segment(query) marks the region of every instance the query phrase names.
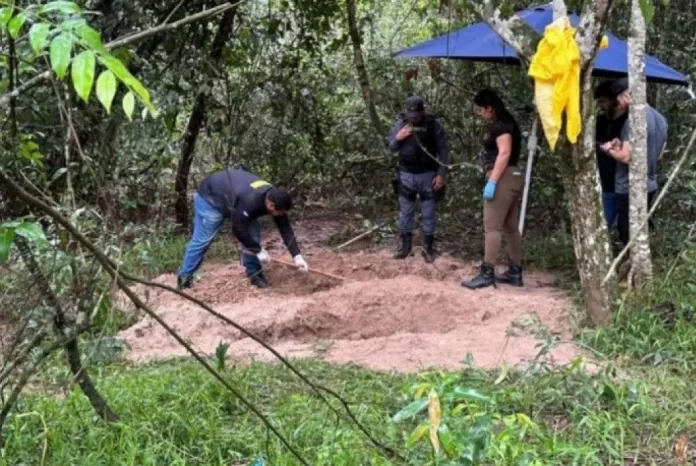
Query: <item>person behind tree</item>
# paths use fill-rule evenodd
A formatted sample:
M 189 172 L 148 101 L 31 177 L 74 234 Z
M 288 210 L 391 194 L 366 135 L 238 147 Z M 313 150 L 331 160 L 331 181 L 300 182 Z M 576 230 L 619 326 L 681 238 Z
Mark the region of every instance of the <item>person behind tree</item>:
M 616 95 L 612 92 L 612 81 L 603 81 L 595 90 L 594 97 L 601 111 L 596 120 L 596 137 L 597 145 L 596 152 L 597 162 L 602 192 L 602 200 L 605 219 L 610 232 L 616 221 L 615 183 L 616 160 L 608 155 L 601 149 L 601 145 L 616 138 L 619 138 L 628 114 L 614 111 L 616 99 Z
M 399 161 L 398 187 L 399 205 L 399 217 L 398 226 L 401 242 L 397 251 L 394 255 L 394 259 L 405 259 L 412 251 L 412 233 L 415 227 L 415 199 L 420 198 L 422 218 L 423 256 L 427 262 L 432 262 L 435 256 L 434 243 L 434 236 L 436 232 L 436 203 L 444 197 L 445 179 L 449 162 L 448 142 L 445 132 L 440 124 L 434 116 L 426 113 L 423 99 L 413 95 L 406 100 L 406 113 L 398 118 L 389 136 L 388 147 L 393 152 L 398 153 Z
M 261 246 L 261 229 L 258 219 L 265 215 L 271 215 L 280 233 L 286 247 L 292 256 L 297 267 L 302 271 L 308 271 L 308 266 L 301 253 L 287 215 L 292 206 L 292 198 L 285 189 L 276 187 L 243 169 L 233 168 L 213 173 L 203 180 L 194 196 L 194 225 L 192 237 L 187 246 L 182 265 L 178 272 L 178 288 L 183 289 L 191 286 L 193 276 L 200 266 L 208 249 L 225 220 L 231 219 L 234 236 L 242 243 L 242 255 L 241 260 L 251 284 L 260 288 L 266 288 L 268 284 L 262 272 L 262 264 L 268 263 L 270 259 L 268 254 Z
M 631 134 L 630 121 L 626 118 L 619 137 L 605 143 L 600 147 L 603 151 L 617 161 L 615 180 L 617 219 L 617 225 L 621 242 L 626 246 L 630 240 L 629 207 L 629 171 L 631 156 L 631 147 L 630 140 Z M 662 156 L 666 145 L 668 133 L 668 124 L 664 116 L 654 108 L 646 103 L 647 137 L 647 147 L 648 185 L 647 190 L 648 206 L 650 210 L 658 188 L 657 173 L 657 162 Z M 627 115 L 632 103 L 632 98 L 627 78 L 621 78 L 612 83 L 612 92 L 617 96 L 615 112 L 619 115 Z
M 485 172 L 486 182 L 483 192 L 484 204 L 483 216 L 485 235 L 485 251 L 479 274 L 468 281 L 462 282 L 462 286 L 473 290 L 490 286 L 497 282 L 518 286 L 523 286 L 521 263 L 522 259 L 522 249 L 521 236 L 518 228 L 520 211 L 520 200 L 524 185 L 524 179 L 518 165 L 521 148 L 521 133 L 516 121 L 506 108 L 503 102 L 496 92 L 490 89 L 483 89 L 476 94 L 474 101 L 478 115 L 489 123 L 488 131 L 483 140 L 482 163 Z M 507 238 L 509 269 L 501 276 L 496 276 L 494 268 L 498 257 L 504 233 Z

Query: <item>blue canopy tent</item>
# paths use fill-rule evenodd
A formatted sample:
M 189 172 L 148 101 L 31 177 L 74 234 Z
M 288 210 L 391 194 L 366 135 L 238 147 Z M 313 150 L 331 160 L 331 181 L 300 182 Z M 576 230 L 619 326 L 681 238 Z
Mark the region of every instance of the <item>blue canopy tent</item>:
M 482 22 L 433 38 L 392 54 L 393 58 L 411 58 L 422 57 L 455 59 L 482 62 L 519 65 L 520 61 L 514 49 L 509 45 L 487 23 Z M 605 30 L 609 42 L 607 48 L 598 50 L 594 60 L 593 76 L 612 78 L 627 76 L 628 70 L 628 48 L 626 43 Z M 692 98 L 691 85 L 688 78 L 652 56 L 645 55 L 645 75 L 647 81 L 658 83 L 687 86 Z M 518 17 L 537 32 L 542 35 L 546 27 L 553 22 L 553 10 L 551 4 L 529 8 L 517 13 Z M 533 159 L 537 146 L 537 138 L 538 118 L 534 117 L 528 144 L 529 153 L 526 170 L 526 178 L 519 224 L 520 234 L 523 230 L 530 184 Z M 577 27 L 581 17 L 569 12 L 568 17 L 572 26 Z
M 520 64 L 516 53 L 488 24 L 481 22 L 434 38 L 397 52 L 391 55 L 396 58 L 408 58 L 423 57 L 457 59 L 506 64 Z M 627 44 L 607 31 L 605 33 L 609 40 L 608 47 L 597 52 L 594 64 L 593 76 L 615 77 L 626 76 L 628 71 L 628 57 Z M 688 86 L 690 82 L 686 76 L 669 67 L 654 57 L 646 55 L 646 80 L 653 82 Z M 551 6 L 545 5 L 530 8 L 517 13 L 520 18 L 537 32 L 542 35 L 545 28 L 553 22 L 553 12 Z M 580 17 L 569 12 L 568 16 L 572 26 L 577 27 Z

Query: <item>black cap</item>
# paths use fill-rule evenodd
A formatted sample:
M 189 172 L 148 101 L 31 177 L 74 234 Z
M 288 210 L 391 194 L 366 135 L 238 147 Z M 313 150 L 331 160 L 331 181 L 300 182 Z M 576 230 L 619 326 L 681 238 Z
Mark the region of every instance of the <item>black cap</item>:
M 286 189 L 282 188 L 272 187 L 269 191 L 267 195 L 268 199 L 274 204 L 276 209 L 287 211 L 291 210 L 293 203 L 291 196 Z
M 412 96 L 407 99 L 406 106 L 406 117 L 409 119 L 421 117 L 425 116 L 425 105 L 423 99 L 417 96 Z
M 612 90 L 612 86 L 614 85 L 614 81 L 604 81 L 599 84 L 596 88 L 594 92 L 594 99 L 605 98 L 612 99 L 616 97 L 616 96 Z
M 629 85 L 628 80 L 627 78 L 621 78 L 616 80 L 612 83 L 611 90 L 614 94 L 616 96 L 618 96 L 629 89 Z

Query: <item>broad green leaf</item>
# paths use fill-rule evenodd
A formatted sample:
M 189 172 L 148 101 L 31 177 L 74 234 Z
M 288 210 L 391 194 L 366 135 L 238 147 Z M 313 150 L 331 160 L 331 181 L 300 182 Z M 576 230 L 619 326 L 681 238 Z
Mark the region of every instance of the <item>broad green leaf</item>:
M 46 4 L 41 7 L 40 10 L 41 13 L 53 12 L 57 11 L 62 13 L 67 14 L 77 13 L 81 11 L 80 7 L 76 3 L 68 1 L 58 0 Z
M 69 34 L 65 33 L 61 33 L 51 41 L 50 50 L 50 61 L 53 69 L 57 76 L 61 79 L 65 77 L 70 61 L 72 45 L 72 40 Z
M 96 58 L 94 52 L 90 50 L 85 50 L 76 56 L 73 60 L 71 70 L 71 76 L 75 90 L 78 95 L 83 101 L 88 102 L 95 76 Z
M 392 417 L 393 422 L 397 423 L 410 418 L 414 416 L 424 410 L 428 405 L 428 398 L 422 398 L 411 403 L 405 407 Z
M 451 398 L 454 400 L 459 401 L 463 400 L 470 401 L 486 403 L 493 403 L 494 401 L 492 398 L 474 389 L 460 387 L 456 387 L 453 391 Z
M 108 53 L 105 48 L 102 41 L 101 34 L 97 30 L 86 24 L 76 26 L 75 31 L 83 45 L 87 48 L 97 52 L 104 53 Z
M 97 97 L 104 107 L 109 115 L 110 114 L 112 103 L 116 93 L 117 87 L 117 80 L 113 73 L 109 70 L 104 70 L 97 79 L 96 88 Z
M 5 263 L 9 259 L 9 255 L 14 238 L 15 234 L 14 229 L 4 227 L 0 227 L 0 263 Z
M 50 25 L 46 23 L 36 23 L 32 25 L 29 31 L 29 38 L 31 46 L 34 52 L 38 55 L 43 50 L 47 43 L 50 32 Z
M 651 22 L 654 16 L 655 12 L 655 7 L 652 2 L 652 0 L 639 0 L 639 5 L 645 19 L 646 24 Z
M 133 93 L 129 91 L 124 97 L 122 103 L 124 111 L 127 117 L 132 121 L 132 116 L 134 111 L 135 103 L 135 97 Z
M 12 8 L 6 7 L 2 8 L 0 8 L 0 27 L 5 27 L 12 16 Z
M 447 456 L 451 458 L 455 457 L 457 453 L 455 444 L 450 431 L 446 424 L 442 424 L 438 429 L 437 433 L 441 444 Z
M 140 81 L 131 74 L 126 67 L 120 60 L 109 54 L 100 55 L 100 60 L 107 68 L 113 72 L 115 76 L 127 86 L 128 86 L 131 91 L 138 95 L 143 104 L 153 111 L 155 110 L 151 103 L 149 93 L 140 82 Z
M 24 222 L 14 227 L 14 232 L 18 235 L 23 237 L 30 241 L 45 241 L 46 239 L 44 232 L 38 224 L 33 222 Z
M 417 443 L 430 428 L 429 424 L 421 424 L 415 429 L 413 431 L 409 436 L 406 442 L 406 447 L 410 448 Z
M 20 31 L 25 23 L 27 19 L 27 14 L 24 12 L 20 12 L 10 20 L 8 24 L 8 32 L 13 39 L 17 39 Z
M 83 18 L 75 18 L 69 19 L 64 21 L 59 24 L 59 27 L 63 30 L 67 32 L 75 32 L 79 28 L 87 24 L 86 20 Z

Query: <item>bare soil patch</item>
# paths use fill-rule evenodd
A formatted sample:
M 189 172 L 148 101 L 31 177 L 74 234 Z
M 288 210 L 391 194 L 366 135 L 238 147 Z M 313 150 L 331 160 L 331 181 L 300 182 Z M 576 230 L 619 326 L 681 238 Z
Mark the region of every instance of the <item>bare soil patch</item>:
M 458 369 L 470 352 L 477 366 L 524 365 L 537 355 L 540 338 L 550 334 L 564 340 L 570 339 L 569 309 L 571 305 L 565 293 L 553 287 L 554 277 L 546 273 L 527 271 L 523 288 L 501 286 L 472 292 L 459 286 L 461 279 L 475 273 L 475 265 L 463 262 L 444 254 L 432 265 L 425 264 L 418 252 L 404 261 L 392 260 L 390 251 L 371 250 L 337 254 L 322 248 L 323 242 L 337 227 L 328 222 L 307 223 L 295 227 L 310 267 L 344 277 L 345 282 L 313 274 L 304 274 L 278 263 L 271 263 L 266 273 L 271 289 L 258 290 L 248 285 L 240 264 L 206 264 L 201 280 L 189 292 L 248 329 L 288 357 L 320 356 L 331 362 L 357 364 L 380 370 L 416 371 L 426 368 Z M 268 360 L 273 357 L 255 342 L 178 296 L 159 290 L 140 291 L 158 313 L 201 353 L 213 354 L 218 343 L 228 343 L 230 356 L 242 360 L 252 358 Z M 188 354 L 151 318 L 144 318 L 119 335 L 131 346 L 126 356 L 135 362 Z M 573 345 L 560 345 L 551 351 L 552 359 L 561 364 L 569 362 L 580 353 Z M 289 256 L 271 228 L 265 230 L 273 239 L 265 243 L 272 256 L 289 262 Z M 156 280 L 174 286 L 176 277 L 165 274 Z

